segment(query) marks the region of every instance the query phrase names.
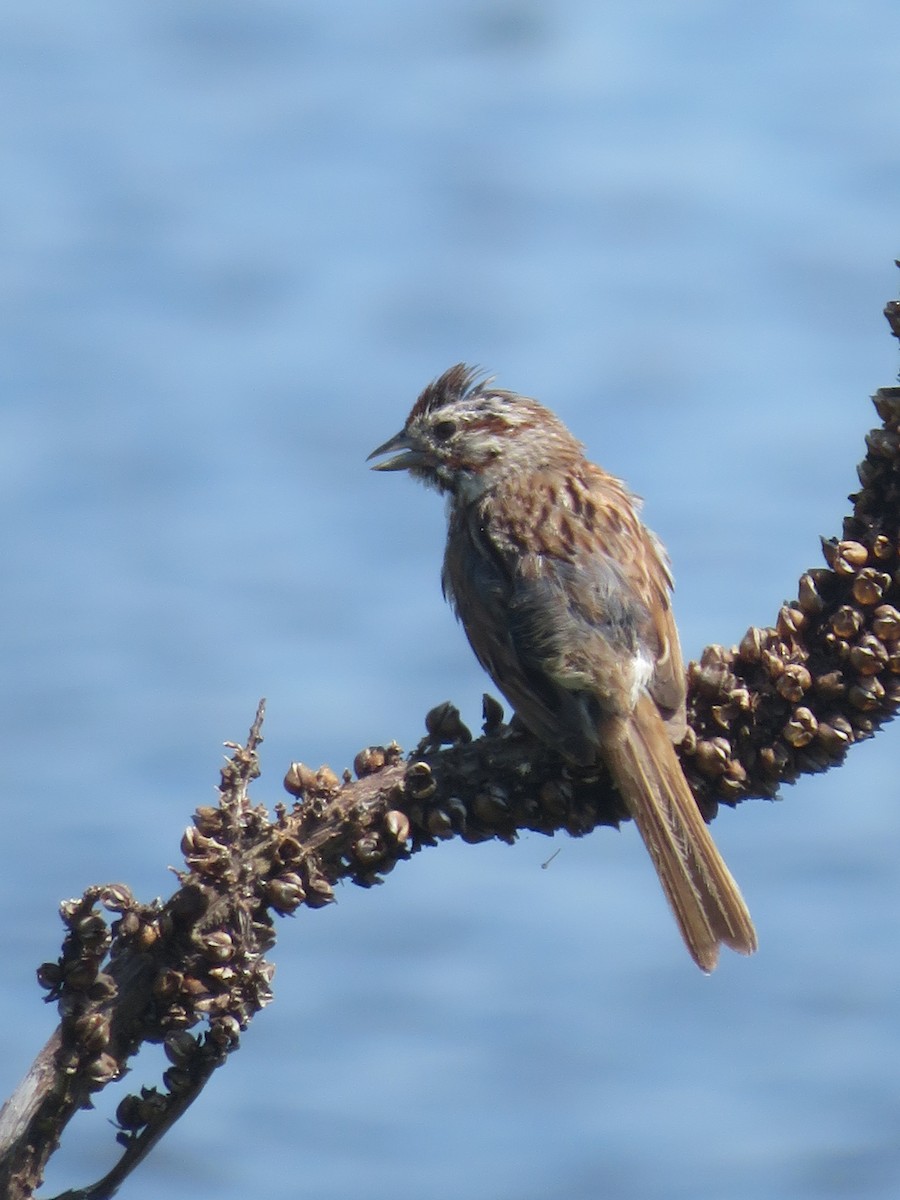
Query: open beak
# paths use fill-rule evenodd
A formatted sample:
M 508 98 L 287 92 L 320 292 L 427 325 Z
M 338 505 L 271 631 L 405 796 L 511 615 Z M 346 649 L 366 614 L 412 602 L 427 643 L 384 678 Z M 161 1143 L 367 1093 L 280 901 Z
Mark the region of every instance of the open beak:
M 366 462 L 382 455 L 397 452 L 394 456 L 383 462 L 373 464 L 372 469 L 379 471 L 391 471 L 406 470 L 423 464 L 424 456 L 405 431 L 401 431 L 369 454 Z

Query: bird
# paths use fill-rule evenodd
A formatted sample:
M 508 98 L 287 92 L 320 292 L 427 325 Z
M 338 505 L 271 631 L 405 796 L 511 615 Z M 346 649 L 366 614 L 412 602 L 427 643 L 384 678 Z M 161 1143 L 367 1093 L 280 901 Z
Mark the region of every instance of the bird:
M 522 725 L 578 771 L 605 766 L 643 840 L 690 955 L 706 974 L 716 968 L 721 944 L 747 955 L 757 950 L 756 931 L 740 891 L 713 840 L 683 772 L 676 748 L 686 735 L 685 675 L 671 600 L 673 582 L 668 556 L 660 540 L 640 521 L 641 502 L 622 481 L 587 459 L 584 447 L 553 412 L 532 398 L 497 388 L 483 372 L 459 362 L 430 383 L 417 398 L 401 431 L 368 455 L 377 471 L 404 471 L 447 497 L 448 527 L 442 574 L 442 587 L 479 662 L 515 710 Z

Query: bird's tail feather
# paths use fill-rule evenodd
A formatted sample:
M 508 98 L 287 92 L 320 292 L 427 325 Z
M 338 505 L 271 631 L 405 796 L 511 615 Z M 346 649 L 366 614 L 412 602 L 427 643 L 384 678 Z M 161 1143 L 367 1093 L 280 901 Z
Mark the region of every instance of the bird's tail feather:
M 689 952 L 700 968 L 709 973 L 717 964 L 720 943 L 746 955 L 757 949 L 756 932 L 739 889 L 717 849 L 690 790 L 664 724 L 651 697 L 643 695 L 631 717 L 622 720 L 619 735 L 605 739 L 604 755 L 616 784 L 648 850 Z

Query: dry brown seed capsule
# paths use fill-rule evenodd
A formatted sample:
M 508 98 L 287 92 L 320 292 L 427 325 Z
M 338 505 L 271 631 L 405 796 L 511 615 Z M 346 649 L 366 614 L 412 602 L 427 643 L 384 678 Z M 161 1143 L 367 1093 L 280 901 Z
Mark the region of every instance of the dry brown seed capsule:
M 495 735 L 503 725 L 504 717 L 504 708 L 491 694 L 483 693 L 483 731 L 487 737 Z
M 473 812 L 476 818 L 489 826 L 509 818 L 509 805 L 507 793 L 503 788 L 495 784 L 488 784 L 483 790 L 477 793 L 473 801 Z M 548 783 L 547 788 L 552 791 L 552 785 Z
M 820 538 L 823 556 L 830 568 L 835 562 L 837 556 L 838 540 L 833 538 Z
M 884 698 L 885 693 L 884 688 L 875 675 L 862 678 L 857 684 L 850 687 L 848 694 L 849 703 L 862 712 L 871 711 L 878 708 Z
M 850 738 L 847 733 L 830 723 L 820 722 L 817 729 L 817 738 L 832 758 L 838 758 L 842 757 L 850 743 Z
M 710 739 L 703 739 L 698 741 L 696 754 L 693 759 L 701 773 L 709 778 L 715 778 L 724 774 L 731 754 L 731 746 L 729 741 L 721 736 Z
M 738 656 L 746 662 L 759 662 L 765 639 L 763 632 L 758 628 L 752 627 L 747 630 L 738 647 Z
M 208 1038 L 215 1045 L 224 1049 L 230 1049 L 236 1046 L 239 1042 L 241 1028 L 240 1024 L 236 1018 L 227 1014 L 213 1018 L 210 1024 Z
M 445 701 L 431 709 L 425 716 L 425 725 L 431 742 L 438 745 L 449 744 L 460 742 L 467 743 L 472 741 L 472 734 L 462 722 L 458 708 L 449 701 Z
M 884 685 L 885 691 L 885 702 L 892 706 L 896 706 L 900 701 L 900 680 L 890 675 L 885 681 Z
M 429 832 L 434 836 L 440 838 L 447 838 L 452 836 L 453 830 L 452 821 L 448 813 L 440 809 L 433 809 L 427 814 L 426 821 L 426 826 Z
M 154 996 L 159 1000 L 166 1001 L 173 999 L 181 990 L 184 978 L 182 973 L 170 968 L 160 970 L 153 982 L 151 990 Z
M 879 534 L 874 540 L 872 548 L 873 556 L 878 560 L 883 562 L 893 557 L 894 553 L 894 547 L 890 539 L 883 534 Z
M 312 873 L 308 879 L 306 900 L 308 907 L 317 908 L 333 902 L 334 898 L 333 888 L 326 878 L 322 874 Z
M 848 540 L 839 542 L 836 548 L 832 568 L 838 575 L 853 575 L 867 564 L 869 555 L 867 548 L 859 542 Z
M 370 865 L 384 857 L 384 848 L 380 838 L 377 833 L 369 832 L 356 840 L 353 847 L 353 854 L 357 861 L 366 866 Z
M 301 879 L 296 873 L 287 872 L 279 876 L 271 879 L 266 883 L 264 891 L 269 902 L 276 911 L 283 914 L 288 914 L 294 911 L 306 898 L 307 894 Z
M 861 613 L 855 608 L 849 605 L 843 605 L 832 614 L 829 623 L 832 629 L 837 636 L 845 639 L 855 637 L 862 627 L 864 619 Z
M 786 745 L 780 741 L 776 741 L 772 746 L 762 748 L 759 754 L 759 761 L 764 770 L 771 774 L 781 777 L 791 760 L 791 754 Z
M 777 680 L 783 672 L 785 668 L 785 664 L 783 658 L 769 649 L 762 650 L 760 661 L 763 667 L 773 681 Z
M 871 626 L 874 633 L 878 638 L 887 641 L 893 641 L 900 640 L 900 611 L 892 605 L 884 604 L 877 607 L 872 614 Z
M 422 761 L 411 764 L 407 771 L 405 782 L 406 791 L 415 799 L 421 801 L 429 799 L 437 790 L 437 784 L 433 778 L 431 768 L 427 762 Z
M 793 703 L 797 703 L 811 686 L 812 679 L 810 673 L 806 667 L 801 664 L 792 663 L 785 666 L 783 673 L 776 681 L 776 689 L 782 697 Z
M 371 746 L 363 749 L 354 757 L 354 771 L 358 778 L 373 774 L 381 770 L 385 764 L 385 752 L 382 746 Z
M 824 601 L 819 593 L 818 588 L 811 574 L 807 572 L 800 578 L 799 585 L 798 602 L 801 610 L 808 615 L 818 615 L 824 607 Z
M 46 989 L 53 989 L 59 986 L 63 980 L 63 968 L 60 962 L 47 962 L 40 965 L 36 972 L 38 985 Z
M 194 824 L 203 834 L 211 836 L 221 832 L 223 825 L 223 815 L 222 810 L 214 806 L 199 806 L 194 813 Z
M 288 793 L 300 798 L 316 788 L 316 774 L 312 769 L 300 762 L 294 762 L 290 766 L 283 780 L 283 786 Z
M 316 774 L 316 780 L 318 789 L 329 793 L 338 790 L 340 785 L 340 781 L 334 771 L 328 765 L 321 765 Z
M 108 911 L 121 913 L 132 907 L 135 903 L 133 894 L 126 884 L 112 884 L 104 888 L 100 895 L 101 902 Z
M 892 577 L 873 568 L 864 568 L 853 582 L 852 590 L 853 595 L 858 603 L 865 606 L 876 605 L 882 600 L 885 591 L 890 587 Z
M 119 1066 L 117 1060 L 111 1055 L 104 1052 L 90 1062 L 84 1074 L 85 1079 L 91 1088 L 101 1088 L 119 1076 Z
M 698 742 L 696 731 L 689 725 L 686 729 L 684 737 L 680 745 L 681 752 L 686 756 L 691 756 L 695 754 Z
M 108 1045 L 110 1038 L 110 1023 L 109 1018 L 99 1012 L 91 1012 L 83 1015 L 75 1020 L 72 1027 L 74 1035 L 82 1053 L 94 1055 Z
M 191 1088 L 193 1081 L 191 1074 L 182 1068 L 174 1066 L 169 1068 L 163 1073 L 162 1080 L 164 1085 L 169 1093 L 174 1096 L 185 1093 Z
M 410 821 L 406 814 L 399 810 L 389 810 L 385 816 L 385 827 L 389 835 L 398 843 L 402 845 L 406 843 L 410 835 Z
M 287 866 L 299 862 L 303 855 L 303 847 L 297 839 L 290 836 L 283 836 L 277 842 L 273 851 L 273 860 L 283 866 Z
M 147 1123 L 141 1111 L 141 1102 L 138 1096 L 129 1094 L 125 1096 L 119 1104 L 116 1110 L 115 1119 L 118 1126 L 123 1129 L 132 1130 L 141 1128 Z
M 197 1054 L 199 1045 L 197 1038 L 187 1031 L 178 1031 L 167 1034 L 163 1044 L 164 1051 L 171 1064 L 178 1066 L 184 1066 L 192 1061 Z
M 795 748 L 808 746 L 817 736 L 818 723 L 812 711 L 805 707 L 796 707 L 782 731 L 782 735 L 787 743 Z
M 895 460 L 900 454 L 900 438 L 896 433 L 883 429 L 874 429 L 867 434 L 865 440 L 868 452 L 874 457 Z
M 867 634 L 862 637 L 857 644 L 851 647 L 849 658 L 851 666 L 862 675 L 873 675 L 887 667 L 889 655 L 885 647 L 876 637 Z
M 215 962 L 227 962 L 232 958 L 234 951 L 234 945 L 232 937 L 226 930 L 214 930 L 204 934 L 197 939 L 199 945 L 208 961 Z
M 134 941 L 141 949 L 146 950 L 160 940 L 160 929 L 157 922 L 154 920 L 142 922 L 135 936 Z
M 794 639 L 802 632 L 808 622 L 806 615 L 798 606 L 786 604 L 780 608 L 776 624 L 777 631 L 781 637 L 787 640 Z

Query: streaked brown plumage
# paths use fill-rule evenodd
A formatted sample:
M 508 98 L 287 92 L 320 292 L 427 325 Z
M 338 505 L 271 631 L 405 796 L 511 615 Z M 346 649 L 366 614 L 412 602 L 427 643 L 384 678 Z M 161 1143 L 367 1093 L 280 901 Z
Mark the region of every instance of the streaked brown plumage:
M 532 399 L 496 389 L 462 364 L 450 369 L 421 393 L 402 430 L 369 457 L 398 452 L 374 469 L 406 470 L 448 495 L 449 529 L 442 576 L 444 591 L 464 627 L 476 656 L 532 732 L 579 767 L 605 762 L 645 842 L 690 953 L 704 971 L 714 969 L 720 943 L 746 954 L 756 950 L 756 936 L 747 908 L 700 815 L 674 749 L 685 733 L 685 682 L 678 637 L 670 603 L 671 578 L 664 549 L 638 517 L 638 502 L 622 483 L 585 459 L 582 447 L 555 415 Z

